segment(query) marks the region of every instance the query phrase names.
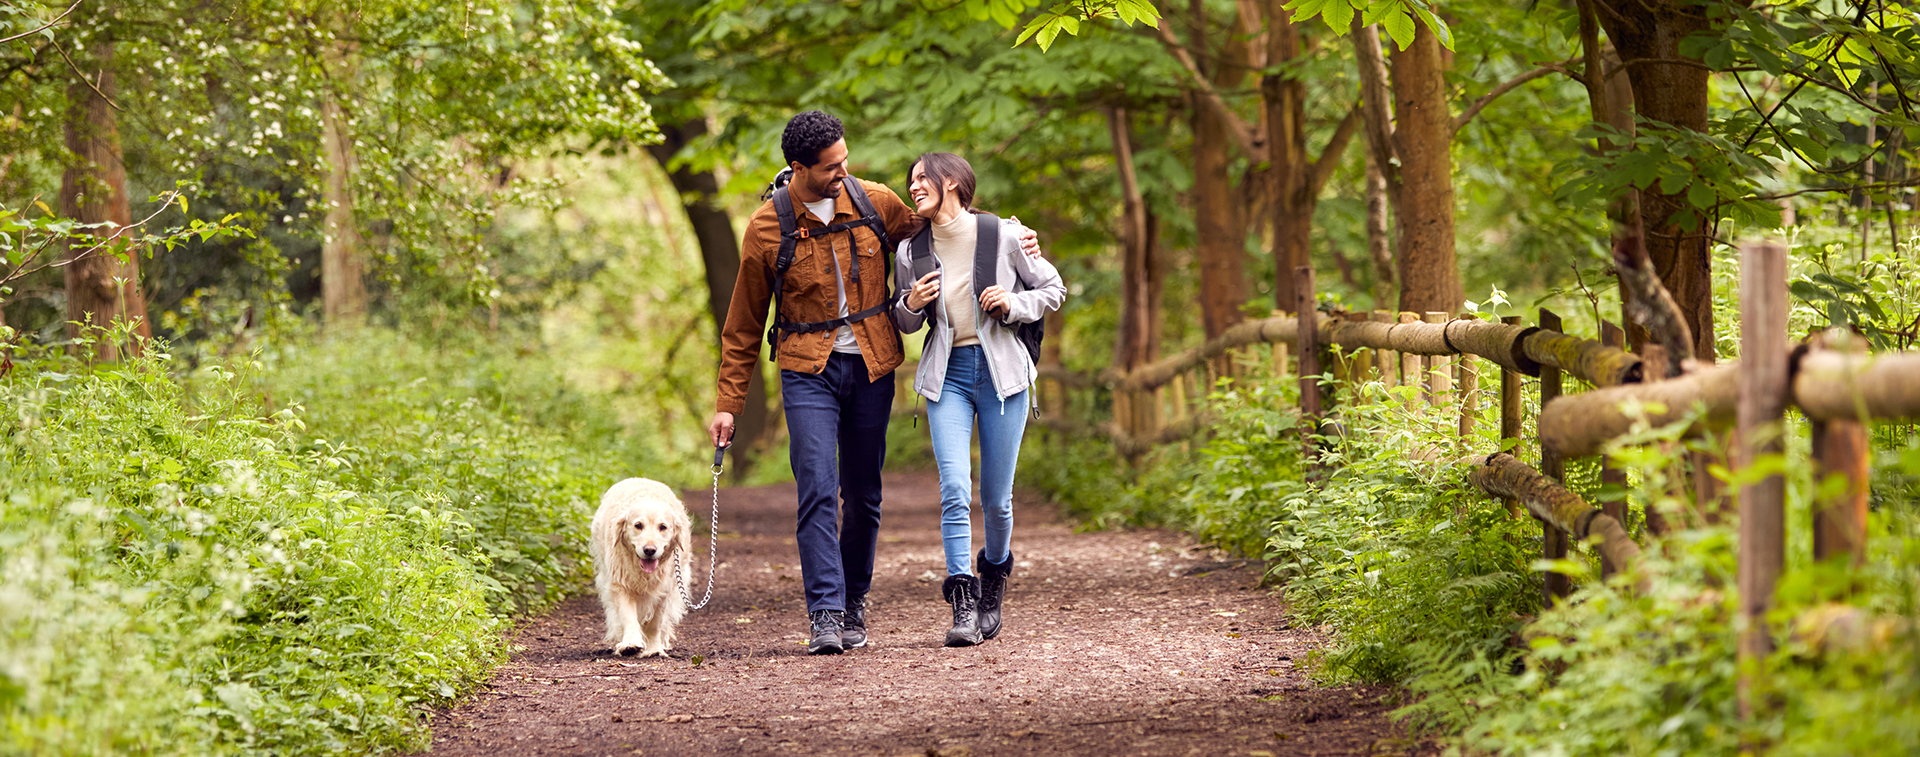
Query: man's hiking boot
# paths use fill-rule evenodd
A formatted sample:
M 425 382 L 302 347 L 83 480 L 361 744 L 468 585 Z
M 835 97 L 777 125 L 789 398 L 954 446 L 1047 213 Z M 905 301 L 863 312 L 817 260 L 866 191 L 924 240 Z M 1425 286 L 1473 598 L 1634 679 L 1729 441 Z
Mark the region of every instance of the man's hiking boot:
M 979 589 L 978 622 L 980 634 L 983 639 L 993 639 L 1000 633 L 1002 622 L 1002 607 L 1008 580 L 1013 568 L 1013 557 L 1010 551 L 1004 563 L 996 564 L 988 562 L 983 548 L 976 557 L 979 574 Z
M 953 626 L 946 634 L 945 647 L 961 647 L 979 644 L 982 640 L 978 617 L 979 583 L 974 576 L 966 574 L 948 576 L 943 586 L 943 595 L 953 608 Z
M 835 610 L 818 610 L 810 613 L 811 629 L 811 638 L 808 645 L 809 655 L 839 654 L 844 651 L 842 638 L 843 620 L 843 612 Z
M 846 604 L 846 609 L 843 615 L 843 627 L 841 633 L 842 645 L 844 649 L 855 649 L 865 647 L 868 642 L 865 618 L 866 606 L 866 596 L 849 598 Z

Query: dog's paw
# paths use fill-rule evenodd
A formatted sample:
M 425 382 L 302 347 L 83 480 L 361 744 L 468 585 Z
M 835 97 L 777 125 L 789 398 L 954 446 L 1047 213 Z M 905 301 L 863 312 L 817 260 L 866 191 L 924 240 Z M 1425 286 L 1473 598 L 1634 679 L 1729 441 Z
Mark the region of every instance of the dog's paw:
M 643 650 L 640 645 L 630 644 L 621 644 L 614 648 L 615 653 L 624 657 L 632 657 L 637 654 L 641 654 Z
M 663 647 L 644 650 L 641 655 L 643 658 L 657 656 L 663 658 L 668 657 L 668 649 Z

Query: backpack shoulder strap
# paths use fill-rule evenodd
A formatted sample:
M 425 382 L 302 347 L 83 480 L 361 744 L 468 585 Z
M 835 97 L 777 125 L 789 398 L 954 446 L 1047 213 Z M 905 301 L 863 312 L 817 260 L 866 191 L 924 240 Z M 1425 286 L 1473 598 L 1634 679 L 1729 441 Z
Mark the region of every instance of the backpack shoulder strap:
M 798 227 L 798 223 L 793 203 L 787 188 L 783 186 L 773 191 L 772 202 L 775 209 L 781 232 L 781 244 L 774 267 L 776 277 L 782 277 L 791 266 L 796 244 L 794 234 Z M 775 295 L 779 295 L 779 289 L 775 288 Z
M 975 217 L 977 225 L 977 235 L 972 277 L 975 300 L 977 301 L 987 287 L 997 284 L 997 262 L 1001 221 L 998 217 L 988 213 L 977 213 Z
M 767 338 L 772 347 L 769 351 L 769 360 L 777 360 L 779 345 L 783 338 L 784 327 L 789 325 L 782 311 L 784 283 L 784 275 L 791 267 L 795 252 L 796 240 L 795 233 L 799 225 L 787 186 L 780 186 L 774 190 L 771 198 L 781 231 L 780 246 L 769 277 L 769 284 L 773 301 L 773 312 Z
M 861 220 L 867 224 L 876 236 L 883 250 L 890 250 L 893 246 L 885 226 L 884 220 L 880 218 L 875 206 L 857 178 L 849 176 L 842 180 L 856 211 L 860 214 Z
M 924 224 L 920 231 L 910 238 L 909 245 L 911 257 L 915 262 L 927 259 L 933 255 L 931 244 L 931 224 Z

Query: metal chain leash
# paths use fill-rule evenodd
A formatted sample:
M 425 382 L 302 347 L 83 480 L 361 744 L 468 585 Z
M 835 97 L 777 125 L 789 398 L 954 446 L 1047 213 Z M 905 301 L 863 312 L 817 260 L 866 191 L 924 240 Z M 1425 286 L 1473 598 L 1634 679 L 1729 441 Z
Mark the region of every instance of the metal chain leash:
M 710 469 L 713 477 L 713 497 L 712 512 L 709 524 L 710 537 L 708 582 L 704 596 L 698 604 L 692 602 L 687 580 L 685 582 L 683 554 L 676 550 L 675 567 L 676 580 L 679 585 L 688 610 L 698 610 L 706 606 L 711 600 L 717 554 L 718 514 L 719 507 L 718 496 L 720 477 L 724 470 L 722 465 L 725 452 L 729 445 L 717 447 L 713 464 Z

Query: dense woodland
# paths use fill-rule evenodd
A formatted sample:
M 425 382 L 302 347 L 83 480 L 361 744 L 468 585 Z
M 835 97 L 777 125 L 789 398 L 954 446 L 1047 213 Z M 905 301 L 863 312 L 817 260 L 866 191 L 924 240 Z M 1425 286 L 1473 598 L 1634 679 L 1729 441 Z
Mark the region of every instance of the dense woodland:
M 1808 523 L 1838 483 L 1816 474 L 1806 419 L 1789 413 L 1780 452 L 1744 468 L 1727 463 L 1728 438 L 1646 420 L 1604 456 L 1569 461 L 1566 486 L 1594 501 L 1626 502 L 1659 580 L 1603 579 L 1591 552 L 1548 560 L 1539 523 L 1482 496 L 1428 449 L 1500 450 L 1497 409 L 1482 402 L 1484 444 L 1469 444 L 1410 387 L 1328 368 L 1340 423 L 1308 453 L 1298 380 L 1264 354 L 1217 359 L 1165 418 L 1111 381 L 1282 310 L 1536 317 L 1543 305 L 1588 339 L 1615 322 L 1634 353 L 1665 350 L 1683 372 L 1740 358 L 1740 246 L 1761 239 L 1788 245 L 1792 339 L 1840 328 L 1877 353 L 1910 349 L 1920 332 L 1920 217 L 1915 217 L 1920 12 L 1904 2 L 1249 0 L 1030 2 L 1026 0 L 471 0 L 441 4 L 283 0 L 0 0 L 0 630 L 0 753 L 357 753 L 418 747 L 426 708 L 459 698 L 507 654 L 501 630 L 587 585 L 583 533 L 598 491 L 625 474 L 705 486 L 718 331 L 740 264 L 739 233 L 779 164 L 779 131 L 795 111 L 823 108 L 846 121 L 853 172 L 903 193 L 912 158 L 938 149 L 966 156 L 979 175 L 978 206 L 1034 227 L 1072 292 L 1046 329 L 1041 430 L 1030 435 L 1019 474 L 1092 528 L 1163 524 L 1261 560 L 1301 620 L 1333 631 L 1316 676 L 1402 686 L 1408 723 L 1471 754 L 1909 754 L 1920 747 L 1920 443 L 1903 420 L 1871 427 L 1871 513 L 1855 559 L 1821 561 Z M 1772 600 L 1770 651 L 1738 659 L 1737 524 L 1712 516 L 1710 476 L 1733 488 L 1770 470 L 1787 481 L 1787 570 Z M 788 476 L 776 379 L 768 365 L 741 416 L 732 482 L 761 484 Z M 896 421 L 889 461 L 925 465 L 925 431 Z M 1865 612 L 1846 630 L 1807 621 L 1842 605 Z M 1670 298 L 1669 318 L 1633 314 L 1642 292 Z M 1563 596 L 1542 597 L 1542 576 L 1565 577 Z

